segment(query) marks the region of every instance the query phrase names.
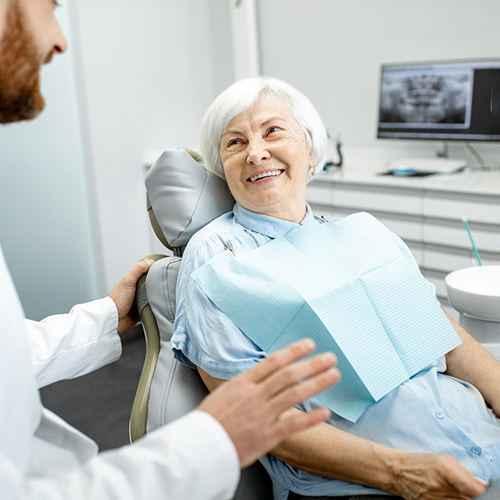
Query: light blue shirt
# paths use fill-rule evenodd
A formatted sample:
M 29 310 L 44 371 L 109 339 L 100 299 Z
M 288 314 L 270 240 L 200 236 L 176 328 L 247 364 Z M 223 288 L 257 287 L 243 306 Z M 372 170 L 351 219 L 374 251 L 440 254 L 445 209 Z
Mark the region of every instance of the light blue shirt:
M 403 383 L 379 401 L 368 408 L 355 424 L 333 414 L 329 420 L 330 424 L 344 431 L 393 448 L 414 452 L 441 453 L 451 454 L 472 474 L 485 481 L 500 477 L 500 423 L 487 407 L 478 391 L 470 385 L 443 374 L 447 367 L 443 356 L 430 367 Z M 185 251 L 177 287 L 177 314 L 172 342 L 176 358 L 191 367 L 198 366 L 215 378 L 230 379 L 254 365 L 266 355 L 242 331 L 212 303 L 191 277 L 192 272 L 224 249 L 230 240 L 235 250 L 243 244 L 255 249 L 274 238 L 283 236 L 297 224 L 250 212 L 236 204 L 233 211 L 218 218 L 194 235 Z M 315 476 L 290 466 L 272 456 L 266 456 L 261 460 L 273 479 L 275 499 L 286 500 L 289 489 L 304 495 L 329 495 L 334 496 L 381 493 L 379 490 L 341 481 Z M 418 267 L 407 246 L 394 234 L 395 242 L 406 257 Z M 301 224 L 320 224 L 307 205 L 307 213 Z M 307 410 L 321 405 L 315 398 L 302 405 Z M 433 285 L 429 284 L 430 289 L 434 293 Z

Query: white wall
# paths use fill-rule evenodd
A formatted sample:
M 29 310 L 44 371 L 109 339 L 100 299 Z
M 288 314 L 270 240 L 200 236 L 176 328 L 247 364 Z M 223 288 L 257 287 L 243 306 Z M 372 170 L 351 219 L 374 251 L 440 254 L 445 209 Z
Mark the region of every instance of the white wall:
M 424 156 L 433 154 L 437 144 L 417 141 L 375 141 L 378 109 L 379 69 L 382 63 L 403 62 L 500 56 L 500 31 L 497 26 L 500 15 L 500 2 L 492 0 L 344 0 L 258 0 L 263 73 L 283 78 L 297 87 L 313 101 L 327 126 L 333 134 L 340 132 L 346 146 L 346 159 L 349 164 L 349 152 L 358 157 L 360 148 L 367 149 L 367 162 L 373 154 L 388 157 L 409 153 Z M 476 148 L 497 166 L 500 162 L 499 146 L 488 146 L 481 143 Z M 452 146 L 451 154 L 473 160 L 462 146 Z
M 180 2 L 173 0 L 84 0 L 61 0 L 62 8 L 56 11 L 69 41 L 70 50 L 43 69 L 42 90 L 48 104 L 43 114 L 35 121 L 2 127 L 0 131 L 1 168 L 0 173 L 0 241 L 28 316 L 36 320 L 52 313 L 67 311 L 73 304 L 107 294 L 132 264 L 151 251 L 150 233 L 145 208 L 143 156 L 147 151 L 196 144 L 202 115 L 217 93 L 231 83 L 232 73 L 228 0 L 192 0 Z
M 56 59 L 42 70 L 42 91 L 47 103 L 42 115 L 33 121 L 0 126 L 0 242 L 27 316 L 33 319 L 40 319 L 49 314 L 68 311 L 75 303 L 92 299 L 98 294 L 98 280 L 96 250 L 89 198 L 84 141 L 81 126 L 73 49 Z M 68 6 L 63 0 L 63 8 L 58 9 L 58 16 L 71 46 L 73 41 Z
M 87 0 L 75 3 L 75 23 L 79 38 L 80 74 L 90 150 L 103 259 L 104 293 L 108 291 L 135 261 L 150 252 L 148 223 L 146 217 L 142 159 L 146 151 L 196 144 L 202 115 L 215 95 L 214 86 L 220 87 L 224 78 L 215 70 L 213 61 L 220 61 L 220 38 L 212 35 L 212 21 L 217 21 L 210 10 L 212 4 L 205 0 L 176 1 L 172 0 Z M 213 7 L 224 10 L 224 2 L 215 1 Z

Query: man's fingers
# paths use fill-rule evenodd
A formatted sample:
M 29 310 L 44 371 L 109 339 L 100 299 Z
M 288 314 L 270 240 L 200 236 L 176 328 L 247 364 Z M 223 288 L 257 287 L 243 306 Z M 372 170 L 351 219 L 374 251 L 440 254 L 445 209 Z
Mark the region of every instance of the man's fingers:
M 110 295 L 114 298 L 113 295 L 116 296 L 122 293 L 126 290 L 131 289 L 135 289 L 136 284 L 138 280 L 141 276 L 149 271 L 149 269 L 154 262 L 153 260 L 150 259 L 137 262 L 132 268 L 120 281 L 114 288 Z
M 136 263 L 128 274 L 131 279 L 135 282 L 144 274 L 148 272 L 149 269 L 154 262 L 154 260 L 150 259 L 146 260 L 140 261 Z
M 255 367 L 249 370 L 243 374 L 244 378 L 247 378 L 255 382 L 259 382 L 284 367 L 311 353 L 315 347 L 313 340 L 306 338 L 294 343 L 289 346 L 274 353 L 262 361 Z
M 279 414 L 314 396 L 335 384 L 340 380 L 340 372 L 336 369 L 331 368 L 326 371 L 320 373 L 299 384 L 296 384 L 276 395 L 270 403 L 270 410 Z
M 269 376 L 262 384 L 269 397 L 282 391 L 289 386 L 295 387 L 297 383 L 303 381 L 328 370 L 336 365 L 337 359 L 333 353 L 328 352 L 320 354 L 302 362 L 293 364 Z

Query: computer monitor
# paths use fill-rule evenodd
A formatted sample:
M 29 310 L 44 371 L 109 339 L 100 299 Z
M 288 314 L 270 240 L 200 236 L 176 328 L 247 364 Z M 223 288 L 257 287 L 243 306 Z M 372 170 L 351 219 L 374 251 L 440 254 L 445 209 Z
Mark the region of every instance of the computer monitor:
M 397 139 L 416 139 L 450 141 L 500 141 L 500 59 L 494 60 L 479 60 L 415 63 L 395 64 L 384 64 L 381 69 L 380 101 L 378 127 L 378 138 Z

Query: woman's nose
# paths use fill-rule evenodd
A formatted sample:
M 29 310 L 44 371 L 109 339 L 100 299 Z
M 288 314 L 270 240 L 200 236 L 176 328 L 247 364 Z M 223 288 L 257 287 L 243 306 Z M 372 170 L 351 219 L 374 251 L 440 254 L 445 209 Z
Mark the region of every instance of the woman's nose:
M 259 166 L 262 162 L 270 157 L 270 154 L 266 145 L 265 141 L 261 140 L 256 140 L 249 143 L 247 159 L 247 163 L 251 163 Z

